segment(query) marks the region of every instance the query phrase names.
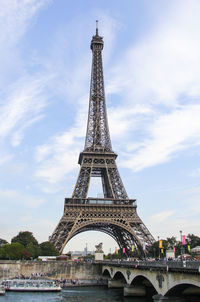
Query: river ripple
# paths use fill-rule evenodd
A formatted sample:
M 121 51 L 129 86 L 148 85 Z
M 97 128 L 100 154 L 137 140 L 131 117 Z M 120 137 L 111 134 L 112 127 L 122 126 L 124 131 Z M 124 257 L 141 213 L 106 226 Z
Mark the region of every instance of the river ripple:
M 70 288 L 62 290 L 62 292 L 58 293 L 26 293 L 6 292 L 6 296 L 0 296 L 0 302 L 149 302 L 153 300 L 148 300 L 144 298 L 139 298 L 129 297 L 127 298 L 123 297 L 122 290 L 118 289 L 109 289 L 105 287 L 76 287 L 74 288 Z

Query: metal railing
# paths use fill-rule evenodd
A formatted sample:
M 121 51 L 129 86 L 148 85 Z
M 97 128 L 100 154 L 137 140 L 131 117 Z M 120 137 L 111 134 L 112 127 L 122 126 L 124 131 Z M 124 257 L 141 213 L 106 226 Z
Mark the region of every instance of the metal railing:
M 171 271 L 178 272 L 176 271 L 195 273 L 200 273 L 200 261 L 149 261 L 140 261 L 142 260 L 137 261 L 133 261 L 113 260 L 111 261 L 109 260 L 100 262 L 96 261 L 93 263 L 100 263 L 103 265 L 115 266 L 120 267 L 126 267 L 136 269 L 150 270 L 148 269 L 157 270 Z

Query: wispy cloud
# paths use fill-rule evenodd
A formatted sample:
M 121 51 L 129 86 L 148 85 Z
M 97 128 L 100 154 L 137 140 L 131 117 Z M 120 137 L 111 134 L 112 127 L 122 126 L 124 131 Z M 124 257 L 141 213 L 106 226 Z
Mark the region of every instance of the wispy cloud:
M 199 14 L 200 4 L 197 0 L 190 3 L 186 1 L 180 2 L 175 0 L 164 19 L 159 19 L 155 26 L 143 37 L 126 51 L 122 56 L 120 62 L 110 74 L 108 84 L 108 90 L 111 97 L 117 94 L 123 96 L 123 100 L 121 100 L 117 110 L 118 114 L 111 114 L 111 124 L 118 125 L 111 130 L 119 137 L 123 132 L 124 136 L 123 153 L 125 156 L 120 163 L 122 166 L 137 171 L 169 161 L 183 150 L 195 147 L 200 144 L 200 134 L 199 136 L 200 125 L 198 115 L 200 111 L 199 101 L 200 95 L 200 91 L 199 87 L 200 77 L 199 71 L 200 67 L 200 43 L 198 39 L 200 23 Z M 147 110 L 136 116 L 131 108 L 137 108 L 137 106 L 142 104 Z M 124 107 L 128 108 L 126 115 L 123 115 Z M 147 108 L 151 108 L 150 112 Z
M 185 149 L 193 147 L 200 144 L 200 126 L 199 119 L 200 105 L 189 105 L 173 111 L 169 114 L 165 114 L 161 115 L 154 121 L 152 125 L 149 125 L 149 137 L 142 142 L 142 146 L 139 146 L 139 150 L 130 155 L 129 159 L 122 162 L 122 166 L 123 165 L 132 169 L 136 171 L 161 163 L 168 161 L 175 156 L 177 152 Z
M 1 106 L 0 121 L 0 137 L 4 138 L 11 134 L 11 142 L 13 146 L 19 144 L 23 136 L 23 131 L 29 126 L 35 122 L 41 117 L 40 113 L 45 106 L 46 98 L 42 92 L 42 90 L 48 78 L 42 78 L 41 76 L 32 78 L 28 76 L 21 79 L 11 88 L 10 93 L 4 100 L 4 105 Z
M 194 178 L 200 177 L 200 168 L 196 168 L 198 169 L 194 169 L 190 174 L 191 177 L 196 177 Z
M 45 7 L 52 0 L 28 0 L 30 1 L 23 0 L 19 1 L 15 0 L 1 0 L 0 21 L 0 50 L 1 48 L 0 65 L 1 69 L 0 82 L 2 85 L 1 90 L 3 89 L 5 84 L 9 83 L 11 77 L 12 80 L 17 77 L 23 72 L 24 68 L 24 64 L 23 59 L 20 54 L 20 44 L 19 42 L 25 34 L 27 30 L 32 23 L 34 18 L 41 9 Z
M 154 215 L 150 217 L 151 222 L 152 221 L 156 221 L 156 223 L 160 223 L 167 219 L 174 214 L 174 211 L 163 211 L 165 212 L 161 212 Z
M 1 21 L 0 26 L 1 30 L 0 41 L 0 45 L 4 45 L 4 42 L 7 46 L 8 43 L 13 44 L 17 43 L 19 38 L 24 34 L 27 28 L 30 24 L 34 15 L 46 4 L 50 2 L 50 0 L 22 0 L 18 1 L 14 0 L 1 0 L 1 6 L 0 19 Z
M 31 125 L 40 119 L 42 116 L 41 112 L 45 106 L 46 98 L 42 90 L 48 80 L 49 76 L 45 77 L 37 74 L 31 74 L 26 70 L 26 66 L 24 58 L 21 53 L 22 40 L 33 20 L 40 10 L 52 1 L 46 0 L 28 0 L 30 1 L 23 0 L 19 1 L 11 0 L 1 0 L 0 21 L 0 47 L 1 51 L 0 64 L 1 71 L 0 80 L 0 88 L 1 92 L 0 99 L 0 126 L 1 148 L 1 163 L 5 162 L 13 157 L 10 146 L 14 147 L 20 144 L 20 143 L 23 138 L 25 130 Z
M 124 96 L 132 102 L 160 104 L 173 107 L 177 105 L 181 96 L 200 96 L 199 82 L 200 78 L 199 71 L 200 63 L 200 43 L 198 38 L 200 22 L 199 15 L 200 3 L 197 1 L 186 2 L 188 1 L 175 1 L 171 8 L 170 12 L 163 19 L 159 19 L 153 28 L 137 42 L 127 50 L 125 55 L 123 54 L 119 64 L 114 71 L 113 76 L 110 81 L 110 90 L 117 92 Z
M 85 114 L 85 110 L 80 108 L 79 113 L 76 118 L 75 125 L 67 131 L 61 134 L 59 134 L 49 139 L 49 142 L 37 147 L 36 152 L 35 158 L 38 163 L 36 172 L 35 176 L 44 180 L 50 183 L 57 183 L 65 178 L 71 171 L 75 169 L 77 161 L 77 157 L 80 151 L 83 147 L 83 138 L 85 134 L 86 125 L 85 124 L 86 115 Z M 81 116 L 84 115 L 84 118 Z
M 16 202 L 18 207 L 20 205 L 26 208 L 36 208 L 38 207 L 45 202 L 45 200 L 41 198 L 38 198 L 38 196 L 31 196 L 27 194 L 22 194 L 19 192 L 15 190 L 8 190 L 0 189 L 0 195 L 4 202 L 5 203 L 16 206 Z

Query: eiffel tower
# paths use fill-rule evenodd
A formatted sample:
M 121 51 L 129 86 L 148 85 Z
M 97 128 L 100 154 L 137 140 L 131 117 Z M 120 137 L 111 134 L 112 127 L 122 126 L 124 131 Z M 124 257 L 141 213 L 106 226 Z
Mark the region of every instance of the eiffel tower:
M 120 176 L 116 163 L 117 154 L 112 149 L 107 117 L 104 87 L 102 56 L 103 44 L 104 46 L 103 38 L 99 36 L 98 31 L 98 20 L 96 23 L 96 35 L 92 37 L 91 45 L 92 55 L 92 65 L 90 91 L 88 119 L 84 151 L 80 153 L 78 162 L 80 166 L 80 170 L 76 184 L 71 198 L 65 198 L 64 213 L 52 235 L 50 240 L 61 254 L 69 240 L 78 234 L 85 231 L 94 230 L 103 232 L 111 236 L 118 244 L 120 249 L 124 248 L 127 256 L 132 254 L 133 249 L 141 256 L 144 252 L 144 247 L 149 247 L 155 240 L 138 215 L 136 209 L 136 199 L 130 199 L 128 196 Z M 88 191 L 91 177 L 101 177 L 104 196 L 104 198 L 87 198 Z

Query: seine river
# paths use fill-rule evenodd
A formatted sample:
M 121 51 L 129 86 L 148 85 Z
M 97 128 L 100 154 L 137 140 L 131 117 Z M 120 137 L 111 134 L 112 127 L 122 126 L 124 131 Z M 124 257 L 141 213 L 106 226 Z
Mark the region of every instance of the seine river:
M 142 298 L 127 297 L 123 297 L 122 291 L 117 289 L 113 290 L 114 289 L 108 289 L 105 287 L 78 287 L 74 288 L 71 288 L 63 290 L 59 293 L 26 293 L 6 292 L 6 296 L 0 296 L 0 302 L 149 302 L 153 300 L 150 300 Z

